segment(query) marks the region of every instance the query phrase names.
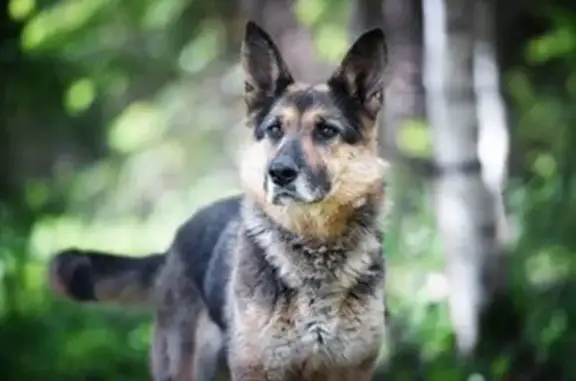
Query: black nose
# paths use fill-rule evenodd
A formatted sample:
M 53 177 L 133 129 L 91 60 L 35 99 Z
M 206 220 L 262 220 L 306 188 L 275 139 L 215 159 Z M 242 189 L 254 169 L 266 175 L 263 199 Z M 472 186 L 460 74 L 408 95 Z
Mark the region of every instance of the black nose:
M 289 184 L 295 180 L 298 174 L 298 168 L 295 163 L 291 160 L 287 158 L 283 158 L 272 161 L 269 167 L 268 172 L 271 179 L 276 185 L 281 186 L 285 186 Z

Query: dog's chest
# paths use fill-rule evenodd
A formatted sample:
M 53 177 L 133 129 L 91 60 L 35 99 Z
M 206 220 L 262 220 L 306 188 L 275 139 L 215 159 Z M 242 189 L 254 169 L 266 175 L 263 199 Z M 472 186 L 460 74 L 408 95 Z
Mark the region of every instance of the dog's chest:
M 260 257 L 254 246 L 251 255 L 245 256 L 246 264 L 240 267 L 239 274 L 244 274 L 238 284 L 245 282 L 245 286 L 238 286 L 238 290 L 250 290 L 247 294 L 253 295 L 254 300 L 239 304 L 238 321 L 243 330 L 239 337 L 264 356 L 266 364 L 272 369 L 305 369 L 312 370 L 334 365 L 341 366 L 354 365 L 374 356 L 378 352 L 384 333 L 384 272 L 379 243 L 372 235 L 352 247 L 333 247 L 312 252 L 274 244 L 277 240 L 261 242 L 267 248 Z
M 291 365 L 306 364 L 313 367 L 334 364 L 342 365 L 351 364 L 361 361 L 379 348 L 384 328 L 384 311 L 382 302 L 376 295 L 357 298 L 344 291 L 338 292 L 326 292 L 305 290 L 300 292 L 291 299 L 286 299 L 278 305 L 276 310 L 281 313 L 275 315 L 263 332 L 267 338 L 266 352 L 270 355 L 270 363 L 282 367 Z
M 286 302 L 288 310 L 292 309 L 295 313 L 291 317 L 295 339 L 299 344 L 295 347 L 301 347 L 302 350 L 314 353 L 329 352 L 340 352 L 345 348 L 338 348 L 347 345 L 357 337 L 362 328 L 358 323 L 361 314 L 365 308 L 362 304 L 339 292 L 322 294 L 321 292 L 301 292 L 292 302 Z

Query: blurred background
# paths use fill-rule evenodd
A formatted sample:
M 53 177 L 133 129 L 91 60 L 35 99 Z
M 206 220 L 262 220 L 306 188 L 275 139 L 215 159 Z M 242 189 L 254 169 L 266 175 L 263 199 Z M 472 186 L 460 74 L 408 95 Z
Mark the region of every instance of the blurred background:
M 332 71 L 353 39 L 369 27 L 382 26 L 387 34 L 390 54 L 390 79 L 381 126 L 381 151 L 394 167 L 389 179 L 392 204 L 385 243 L 392 328 L 381 371 L 383 380 L 457 380 L 576 380 L 576 281 L 576 47 L 576 7 L 571 0 L 494 1 L 488 0 L 111 0 L 5 0 L 0 10 L 0 376 L 5 381 L 128 381 L 148 379 L 147 354 L 151 317 L 146 311 L 123 311 L 113 306 L 77 306 L 49 295 L 45 280 L 46 262 L 55 251 L 73 245 L 140 255 L 168 247 L 175 229 L 201 205 L 239 191 L 236 164 L 238 143 L 249 133 L 243 125 L 243 79 L 239 64 L 239 50 L 246 19 L 254 19 L 274 37 L 297 79 L 322 80 Z M 451 139 L 441 129 L 459 127 L 441 123 L 441 87 L 449 82 L 452 62 L 475 68 L 462 87 L 474 90 L 479 125 L 468 127 L 468 138 L 453 134 L 453 144 L 480 137 L 484 148 L 480 158 L 485 168 L 494 168 L 493 195 L 503 192 L 501 212 L 508 226 L 501 248 L 508 258 L 504 274 L 505 295 L 482 320 L 478 351 L 470 359 L 457 356 L 447 299 L 452 285 L 444 270 L 447 261 L 434 212 L 439 210 L 432 193 L 438 149 Z M 462 41 L 471 47 L 458 57 L 441 42 Z

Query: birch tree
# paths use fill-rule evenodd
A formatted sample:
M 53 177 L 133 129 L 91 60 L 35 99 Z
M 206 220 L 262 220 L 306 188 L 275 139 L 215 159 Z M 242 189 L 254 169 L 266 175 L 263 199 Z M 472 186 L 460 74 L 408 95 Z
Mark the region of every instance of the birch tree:
M 447 261 L 447 274 L 450 285 L 449 292 L 450 315 L 456 336 L 457 347 L 462 354 L 470 354 L 474 348 L 478 339 L 479 319 L 482 308 L 489 302 L 492 290 L 488 286 L 492 285 L 491 278 L 501 249 L 496 234 L 495 198 L 484 180 L 483 167 L 478 157 L 479 130 L 477 100 L 474 83 L 475 17 L 475 0 L 425 0 L 426 48 L 426 84 L 428 88 L 430 117 L 433 129 L 434 157 L 437 174 L 433 190 L 439 232 L 442 239 Z
M 497 223 L 498 239 L 502 245 L 511 238 L 512 231 L 507 220 L 503 196 L 507 174 L 507 169 L 510 140 L 504 101 L 500 89 L 500 68 L 496 56 L 497 46 L 495 38 L 495 29 L 496 16 L 494 0 L 476 0 L 475 5 L 474 84 L 478 109 L 479 131 L 478 152 L 479 160 L 482 164 L 482 176 L 485 183 L 495 200 L 494 204 Z

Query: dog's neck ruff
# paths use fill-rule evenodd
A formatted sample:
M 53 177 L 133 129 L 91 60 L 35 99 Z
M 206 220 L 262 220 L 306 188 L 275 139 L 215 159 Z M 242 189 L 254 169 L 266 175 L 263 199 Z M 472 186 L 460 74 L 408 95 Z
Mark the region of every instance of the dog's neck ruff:
M 289 287 L 300 288 L 316 284 L 321 284 L 329 288 L 337 287 L 342 288 L 353 287 L 357 282 L 359 276 L 380 263 L 381 255 L 382 234 L 378 228 L 379 205 L 368 202 L 354 210 L 350 216 L 347 230 L 341 235 L 335 238 L 325 239 L 305 237 L 288 230 L 273 220 L 254 202 L 248 200 L 242 212 L 243 216 L 246 238 L 262 250 L 266 261 L 277 270 L 280 277 Z
M 274 234 L 278 241 L 284 243 L 287 249 L 298 251 L 311 254 L 315 252 L 321 253 L 328 250 L 333 251 L 350 251 L 354 249 L 366 235 L 378 234 L 378 222 L 380 207 L 377 202 L 366 202 L 353 209 L 349 216 L 346 230 L 339 237 L 319 238 L 315 237 L 312 231 L 310 235 L 304 235 L 293 232 L 272 219 L 263 209 L 258 203 L 248 199 L 242 211 L 243 218 L 247 228 L 247 234 L 252 237 L 257 237 L 263 234 Z

